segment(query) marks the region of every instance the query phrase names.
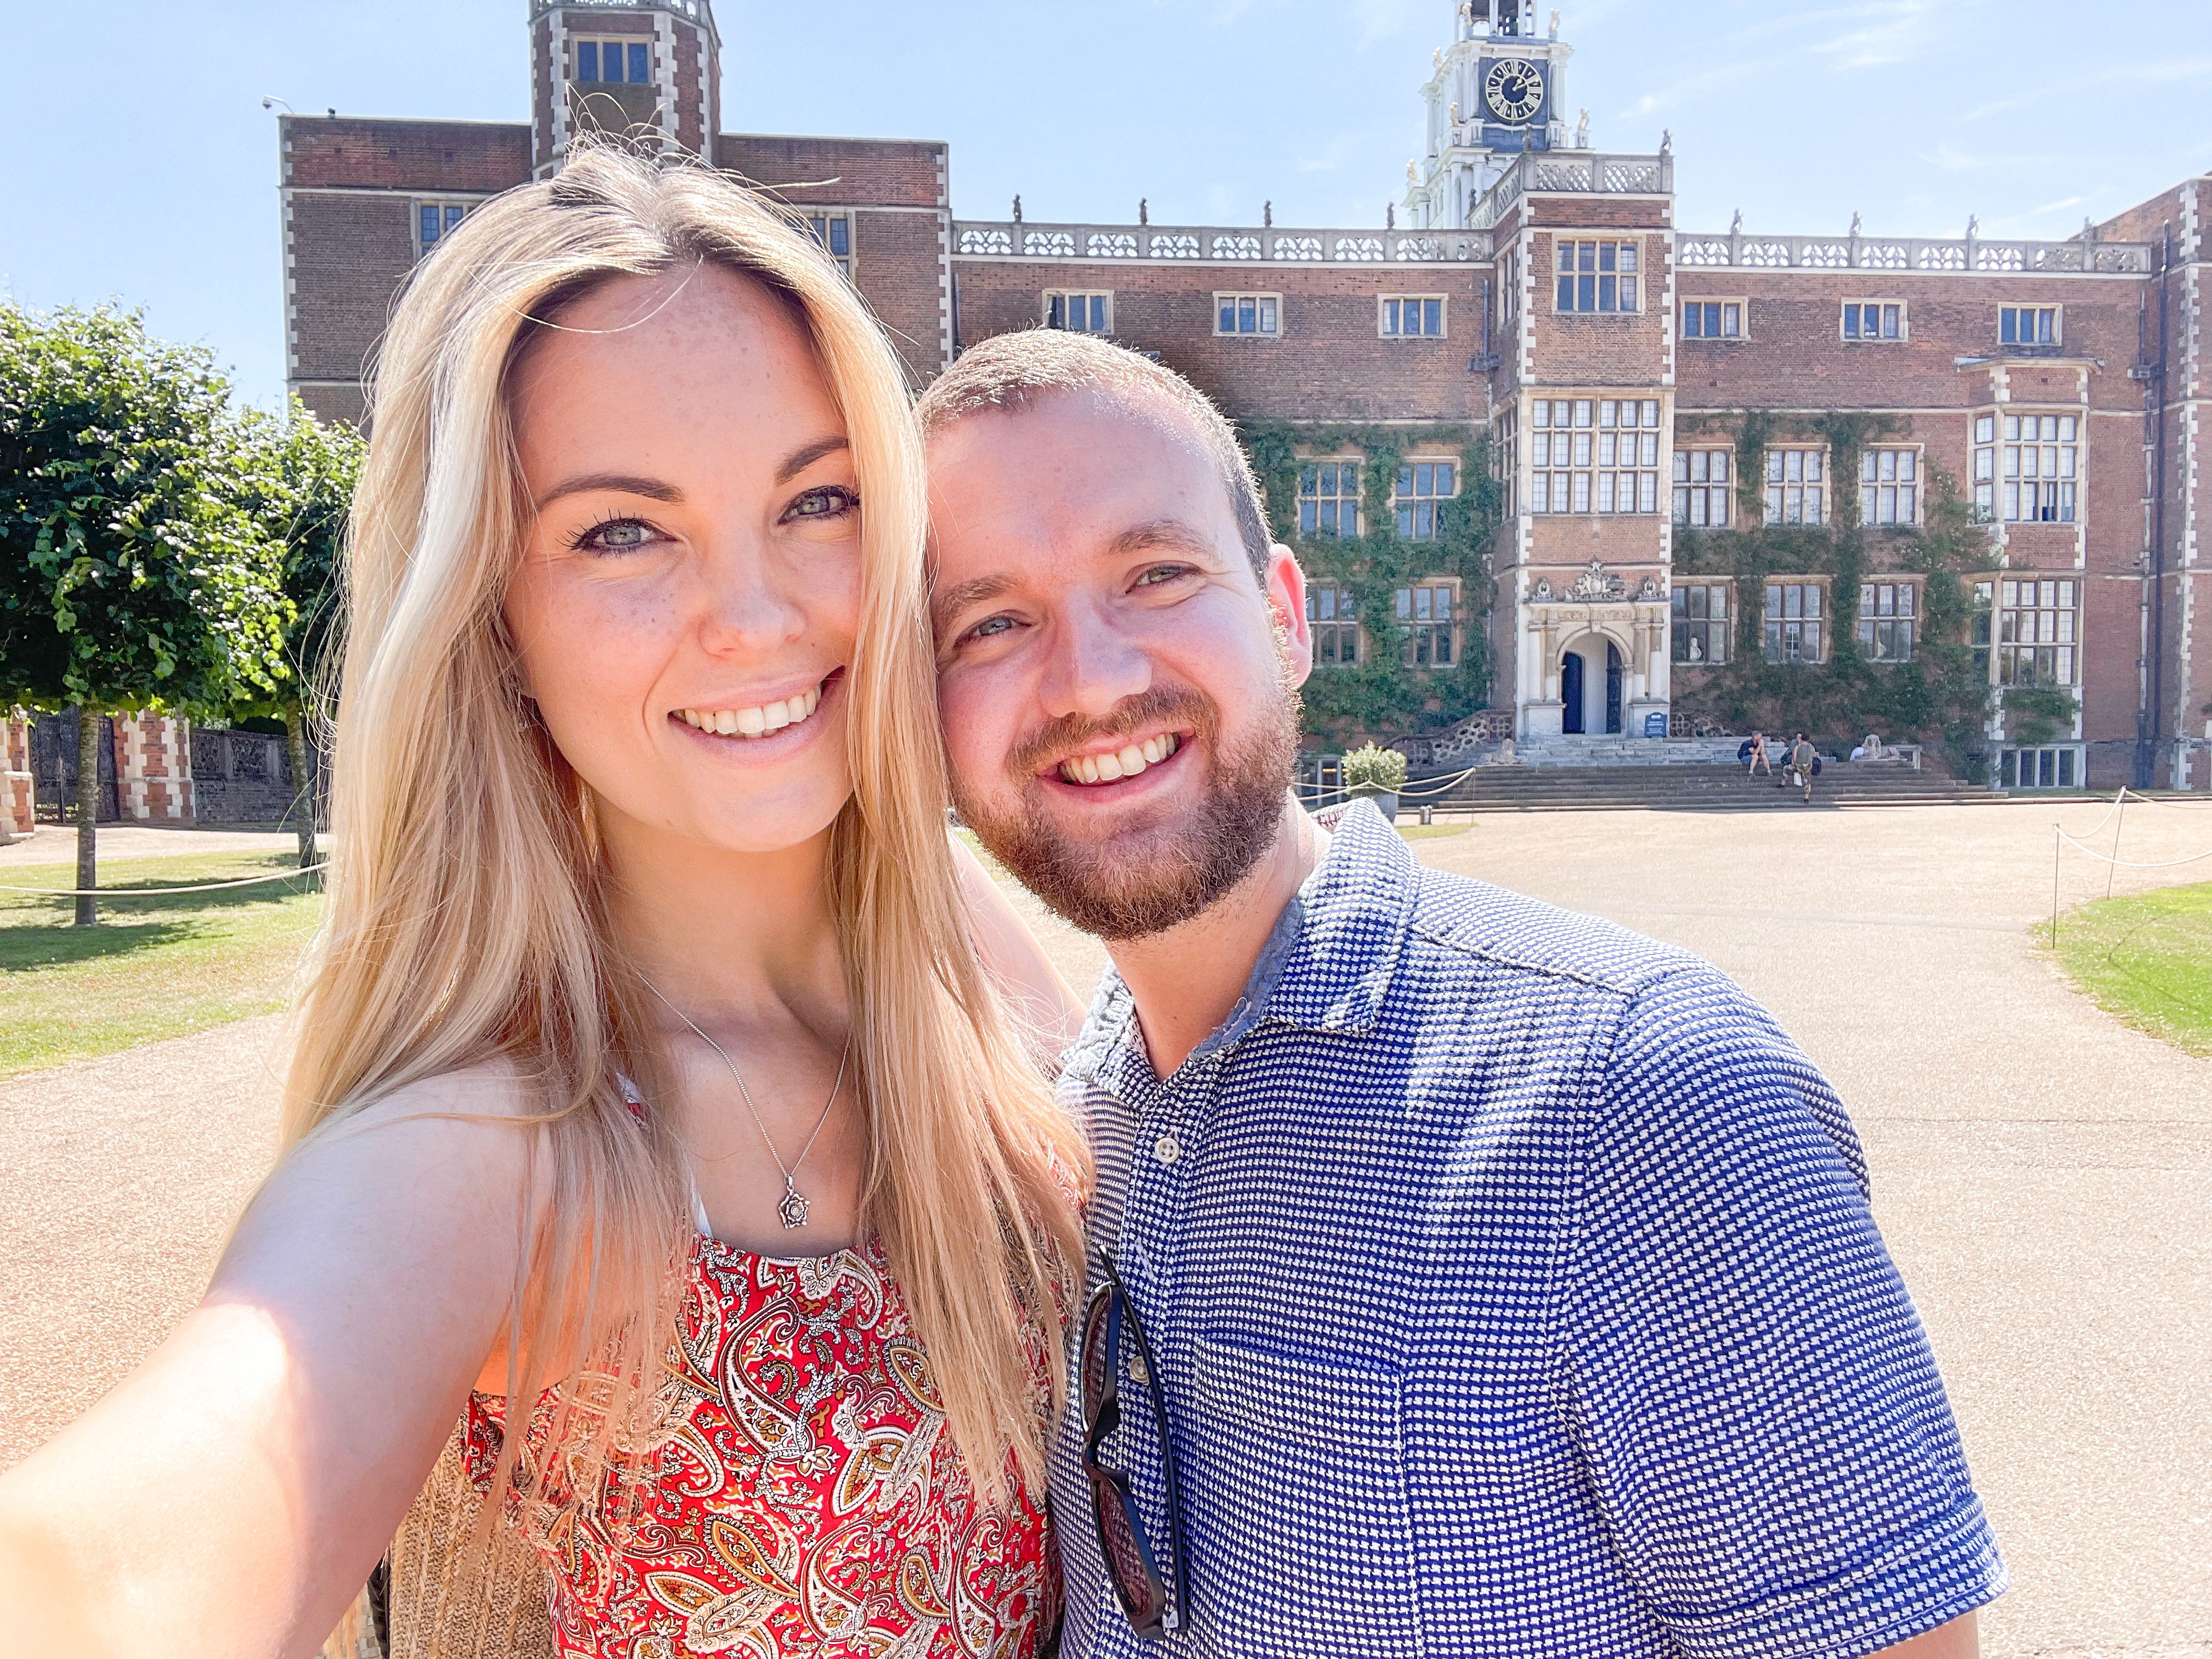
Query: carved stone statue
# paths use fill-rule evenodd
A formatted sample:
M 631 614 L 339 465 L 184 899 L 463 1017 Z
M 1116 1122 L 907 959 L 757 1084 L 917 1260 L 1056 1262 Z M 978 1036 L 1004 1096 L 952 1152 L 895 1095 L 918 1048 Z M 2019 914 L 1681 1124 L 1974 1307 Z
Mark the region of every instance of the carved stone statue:
M 1851 219 L 1849 234 L 1853 238 L 1858 238 L 1862 233 L 1862 216 L 1855 211 Z
M 1449 106 L 1449 119 L 1451 125 L 1455 128 L 1461 124 L 1461 106 L 1457 100 L 1452 100 Z
M 1148 199 L 1140 198 L 1139 220 L 1140 226 L 1149 226 Z
M 1589 149 L 1589 112 L 1584 107 L 1580 110 L 1575 133 L 1575 147 L 1579 149 Z
M 1589 601 L 1619 599 L 1626 597 L 1626 584 L 1623 579 L 1607 571 L 1601 560 L 1594 557 L 1564 596 L 1571 600 Z
M 1408 186 L 1418 185 L 1418 173 L 1415 161 L 1410 158 L 1406 165 L 1406 174 Z
M 1978 234 L 1978 219 L 1977 215 L 1970 215 L 1966 233 L 1966 240 L 1975 240 Z
M 1663 155 L 1671 155 L 1673 148 L 1671 129 L 1662 129 L 1662 137 L 1660 153 Z
M 1024 215 L 1022 199 L 1018 192 L 1013 198 L 1012 206 L 1012 221 L 1018 224 L 1023 222 Z
M 1743 226 L 1743 217 L 1740 207 L 1734 211 L 1729 231 L 1730 235 L 1741 235 Z
M 1560 25 L 1560 12 L 1556 9 L 1553 9 L 1549 14 L 1549 39 L 1557 40 L 1559 36 Z
M 1263 204 L 1263 226 L 1267 228 L 1273 228 L 1272 199 Z
M 1395 230 L 1395 204 L 1386 204 L 1386 230 Z

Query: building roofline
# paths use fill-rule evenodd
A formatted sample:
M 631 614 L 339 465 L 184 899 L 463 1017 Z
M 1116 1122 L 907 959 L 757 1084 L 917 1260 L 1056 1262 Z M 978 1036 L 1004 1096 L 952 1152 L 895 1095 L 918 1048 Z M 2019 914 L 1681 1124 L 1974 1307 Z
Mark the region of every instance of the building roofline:
M 529 120 L 500 121 L 437 118 L 411 118 L 343 114 L 336 116 L 297 113 L 278 118 L 280 128 L 292 123 L 330 127 L 349 123 L 372 123 L 382 125 L 416 125 L 428 127 L 458 127 L 501 128 L 528 132 L 532 125 Z
M 750 132 L 722 132 L 716 135 L 718 145 L 723 139 L 769 139 L 805 143 L 852 144 L 907 144 L 950 149 L 950 140 L 934 139 L 829 135 Z

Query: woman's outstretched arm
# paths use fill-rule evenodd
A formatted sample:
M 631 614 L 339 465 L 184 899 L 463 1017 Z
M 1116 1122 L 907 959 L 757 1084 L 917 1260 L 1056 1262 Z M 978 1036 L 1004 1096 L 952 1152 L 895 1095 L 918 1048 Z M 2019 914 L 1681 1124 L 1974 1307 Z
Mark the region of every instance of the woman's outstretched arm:
M 1051 962 L 1026 922 L 961 836 L 954 835 L 952 843 L 956 868 L 984 964 L 996 979 L 1013 1012 L 1036 1036 L 1048 1060 L 1055 1058 L 1079 1033 L 1087 1007 Z
M 0 1592 L 11 1654 L 108 1659 L 160 1653 L 167 1659 L 299 1659 L 317 1649 L 357 1594 L 430 1470 L 507 1317 L 521 1237 L 527 1131 L 508 1123 L 420 1118 L 424 1110 L 512 1114 L 512 1086 L 489 1071 L 414 1087 L 296 1151 L 271 1176 L 241 1220 L 202 1303 L 139 1370 L 50 1443 L 0 1477 Z

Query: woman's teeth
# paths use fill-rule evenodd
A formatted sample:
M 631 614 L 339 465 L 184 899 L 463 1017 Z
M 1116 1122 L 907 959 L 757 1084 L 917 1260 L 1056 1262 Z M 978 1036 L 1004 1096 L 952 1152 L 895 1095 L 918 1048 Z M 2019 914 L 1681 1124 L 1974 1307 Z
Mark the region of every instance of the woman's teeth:
M 687 708 L 679 712 L 685 723 L 701 731 L 724 736 L 760 737 L 806 720 L 818 707 L 822 697 L 818 686 L 783 701 L 742 709 L 703 710 Z
M 1061 763 L 1059 770 L 1065 781 L 1083 785 L 1094 785 L 1135 776 L 1176 752 L 1181 744 L 1176 734 L 1168 733 L 1131 744 L 1113 754 L 1078 757 Z

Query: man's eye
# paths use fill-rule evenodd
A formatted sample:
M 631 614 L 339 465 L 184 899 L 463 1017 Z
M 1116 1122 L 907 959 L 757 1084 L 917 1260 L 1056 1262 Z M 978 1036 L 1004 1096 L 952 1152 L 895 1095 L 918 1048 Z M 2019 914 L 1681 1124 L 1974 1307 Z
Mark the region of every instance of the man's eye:
M 1151 568 L 1140 574 L 1137 580 L 1136 586 L 1159 585 L 1191 574 L 1191 567 L 1176 565 Z
M 574 539 L 571 545 L 579 551 L 616 553 L 634 550 L 653 541 L 660 533 L 647 522 L 632 518 L 617 518 L 601 521 Z
M 857 508 L 860 499 L 855 492 L 842 485 L 828 485 L 808 489 L 796 497 L 783 516 L 785 522 L 805 519 L 825 520 L 837 518 Z
M 994 616 L 975 624 L 962 635 L 962 641 L 980 640 L 995 636 L 1012 629 L 1014 624 L 1012 618 L 1002 616 Z

